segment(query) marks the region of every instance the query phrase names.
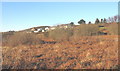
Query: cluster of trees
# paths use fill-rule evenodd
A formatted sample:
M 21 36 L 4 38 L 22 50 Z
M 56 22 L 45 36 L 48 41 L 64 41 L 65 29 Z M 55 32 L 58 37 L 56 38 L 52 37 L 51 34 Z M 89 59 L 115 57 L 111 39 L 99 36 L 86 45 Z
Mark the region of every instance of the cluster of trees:
M 96 18 L 95 23 L 96 24 L 105 23 L 109 23 L 120 22 L 120 15 L 116 15 L 112 17 L 108 17 L 108 19 L 104 18 L 105 19 L 100 19 Z M 86 24 L 86 21 L 83 19 L 82 19 L 78 21 L 78 24 Z M 73 25 L 74 25 L 74 22 L 71 22 L 68 24 Z M 91 21 L 89 21 L 88 24 L 91 24 Z
M 97 18 L 96 17 L 95 24 L 103 23 L 107 23 L 107 19 L 106 18 L 102 19 L 101 20 L 101 21 Z M 86 21 L 82 19 L 79 21 L 78 20 L 78 24 L 86 24 Z M 91 24 L 91 21 L 89 21 L 88 24 Z
M 108 22 L 111 23 L 116 22 L 120 22 L 120 15 L 115 15 L 117 16 L 110 17 L 108 18 Z
M 96 18 L 95 23 L 95 24 L 104 23 L 111 23 L 116 22 L 120 22 L 120 16 L 118 15 L 115 16 L 107 18 L 109 19 L 103 18 L 105 19 L 100 19 Z M 84 19 L 80 19 L 82 20 L 78 21 L 78 24 L 86 24 L 86 21 Z M 91 21 L 89 21 L 88 24 L 91 24 Z
M 97 18 L 95 22 L 95 24 L 103 23 L 107 23 L 107 22 L 106 18 L 102 19 L 101 20 L 100 22 L 98 18 Z

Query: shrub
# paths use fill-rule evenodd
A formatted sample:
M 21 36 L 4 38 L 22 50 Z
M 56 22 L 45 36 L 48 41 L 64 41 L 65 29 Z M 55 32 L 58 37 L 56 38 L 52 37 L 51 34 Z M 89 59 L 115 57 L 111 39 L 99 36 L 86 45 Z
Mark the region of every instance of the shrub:
M 6 45 L 10 36 L 14 35 L 14 33 L 12 32 L 4 32 L 6 33 L 1 33 L 2 37 L 1 39 L 2 43 L 2 46 Z
M 74 33 L 74 37 L 85 36 L 89 36 L 98 35 L 99 28 L 98 25 L 88 24 L 81 24 L 81 25 L 75 28 Z
M 48 38 L 49 36 L 49 32 L 44 32 L 44 36 Z
M 9 38 L 8 40 L 7 38 L 7 44 L 6 45 L 13 47 L 17 46 L 18 45 L 31 45 L 40 44 L 44 42 L 40 39 L 39 38 L 38 36 L 32 33 L 16 33 L 10 37 Z
M 48 37 L 58 41 L 69 40 L 71 39 L 69 38 L 77 38 L 81 36 L 89 36 L 98 35 L 99 28 L 97 24 L 96 25 L 94 24 L 82 24 L 74 28 L 66 28 L 68 29 L 62 28 L 57 28 L 54 30 L 50 31 L 46 34 L 43 34 L 47 36 L 48 36 Z
M 118 24 L 111 24 L 107 27 L 108 31 L 112 34 L 110 35 L 118 35 Z
M 68 29 L 60 28 L 56 28 L 56 29 L 49 32 L 49 37 L 55 40 L 60 41 L 65 40 L 69 40 L 69 38 L 73 35 L 73 31 L 72 28 L 66 28 Z

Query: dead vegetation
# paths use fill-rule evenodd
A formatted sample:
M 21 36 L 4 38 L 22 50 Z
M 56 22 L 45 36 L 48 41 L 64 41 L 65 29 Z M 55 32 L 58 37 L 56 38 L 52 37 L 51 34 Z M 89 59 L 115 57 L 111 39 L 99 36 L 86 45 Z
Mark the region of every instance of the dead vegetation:
M 107 29 L 108 29 L 109 32 L 110 30 L 111 35 L 118 35 L 118 24 L 112 24 L 110 25 L 109 25 Z
M 98 25 L 91 24 L 85 25 L 87 24 L 81 24 L 81 25 L 75 28 L 74 31 L 74 37 L 87 36 L 93 36 L 98 35 L 99 28 Z M 93 30 L 93 28 L 94 28 L 94 29 Z
M 107 31 L 108 30 L 113 34 L 109 35 L 99 35 L 98 32 L 99 30 L 98 25 L 88 24 L 89 25 L 83 24 L 82 25 L 72 28 L 65 29 L 61 28 L 58 28 L 49 32 L 44 33 L 44 34 L 24 33 L 4 33 L 2 39 L 3 37 L 3 45 L 2 49 L 3 53 L 3 69 L 116 69 L 118 66 L 118 35 L 116 35 L 116 29 L 117 25 L 113 25 L 115 26 L 112 29 L 112 25 L 107 27 Z
M 66 29 L 62 28 L 58 28 L 54 30 L 49 32 L 48 36 L 50 37 L 48 38 L 51 38 L 55 40 L 60 41 L 69 40 L 69 39 L 73 34 L 73 29 L 70 28 Z
M 78 38 L 77 42 L 73 41 L 66 41 L 55 43 L 50 43 L 39 45 L 28 46 L 22 45 L 24 46 L 18 46 L 15 48 L 10 47 L 12 48 L 7 47 L 3 48 L 3 68 L 6 69 L 109 69 L 116 68 L 116 67 L 118 64 L 118 44 L 117 40 L 116 40 L 118 36 L 92 36 L 84 37 L 85 36 Z M 99 40 L 102 39 L 101 41 Z
M 3 40 L 2 40 L 4 45 L 3 46 L 13 47 L 21 45 L 33 45 L 42 44 L 43 42 L 37 35 L 28 33 L 20 32 L 19 33 L 15 33 L 11 35 L 7 36 L 5 33 L 3 36 Z

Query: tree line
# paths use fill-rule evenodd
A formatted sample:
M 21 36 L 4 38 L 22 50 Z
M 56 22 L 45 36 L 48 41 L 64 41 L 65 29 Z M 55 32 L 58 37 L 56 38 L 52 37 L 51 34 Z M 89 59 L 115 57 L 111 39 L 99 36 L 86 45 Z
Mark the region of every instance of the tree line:
M 116 15 L 112 17 L 108 17 L 108 19 L 104 18 L 105 19 L 100 19 L 96 18 L 95 23 L 96 24 L 105 23 L 109 23 L 120 22 L 120 16 L 118 15 Z M 78 21 L 78 24 L 86 24 L 86 21 L 83 19 L 82 19 Z M 69 23 L 72 25 L 75 23 L 73 22 Z M 91 24 L 91 21 L 89 21 L 88 24 Z

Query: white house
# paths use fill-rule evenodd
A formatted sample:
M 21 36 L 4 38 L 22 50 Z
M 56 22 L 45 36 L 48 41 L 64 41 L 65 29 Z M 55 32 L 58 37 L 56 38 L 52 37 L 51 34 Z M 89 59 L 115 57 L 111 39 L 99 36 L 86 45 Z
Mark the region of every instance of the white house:
M 42 30 L 42 32 L 45 32 L 45 30 Z
M 32 27 L 31 32 L 37 33 L 42 31 L 42 28 L 36 29 L 38 28 L 33 28 Z
M 50 30 L 53 30 L 57 27 L 53 26 L 53 27 L 46 26 L 44 27 L 38 27 L 40 28 L 36 27 L 35 29 L 35 27 L 31 29 L 31 32 L 37 33 L 40 32 L 46 32 Z
M 50 28 L 49 27 L 45 27 L 45 31 L 49 31 Z
M 56 29 L 56 26 L 52 26 L 51 28 L 50 26 L 50 30 L 52 30 Z
M 72 28 L 71 24 L 62 24 L 57 26 L 60 28 L 66 28 L 64 29 L 68 28 Z

